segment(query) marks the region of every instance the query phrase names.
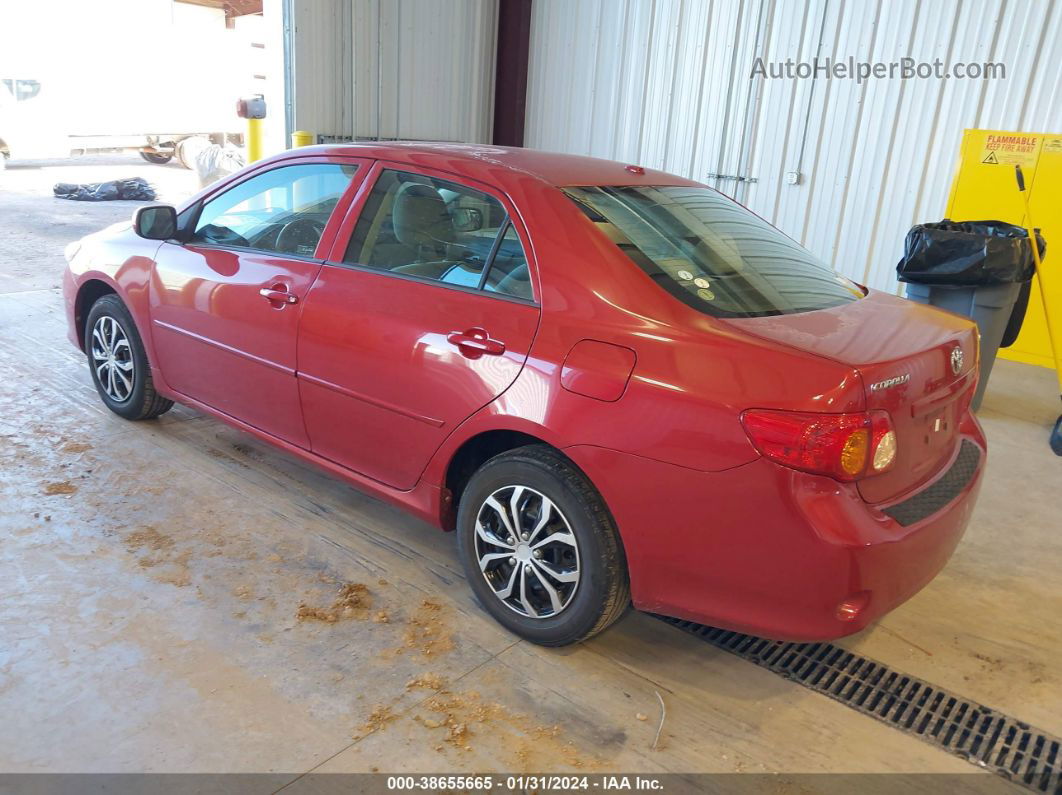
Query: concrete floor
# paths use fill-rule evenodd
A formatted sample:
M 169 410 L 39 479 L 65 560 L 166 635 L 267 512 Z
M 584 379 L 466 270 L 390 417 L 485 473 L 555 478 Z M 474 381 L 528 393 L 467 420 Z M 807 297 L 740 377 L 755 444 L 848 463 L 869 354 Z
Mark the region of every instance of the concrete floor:
M 633 611 L 600 637 L 576 648 L 549 651 L 513 639 L 476 608 L 464 583 L 452 539 L 220 423 L 179 406 L 156 422 L 132 424 L 109 414 L 94 394 L 83 357 L 67 343 L 58 287 L 64 243 L 131 213 L 132 203 L 80 204 L 50 198 L 50 184 L 146 174 L 171 200 L 196 188 L 190 172 L 116 157 L 14 167 L 0 173 L 0 710 L 0 772 L 279 772 L 294 777 L 307 771 L 892 772 L 971 772 L 972 765 Z M 843 645 L 1060 735 L 1062 731 L 1062 582 L 1062 463 L 1046 446 L 1059 405 L 1051 372 L 1000 361 L 980 415 L 992 444 L 987 477 L 972 525 L 948 568 L 917 597 Z M 300 606 L 330 608 L 341 583 L 365 583 L 371 602 L 334 623 L 299 619 Z M 660 745 L 651 751 L 659 714 L 657 692 L 668 705 Z

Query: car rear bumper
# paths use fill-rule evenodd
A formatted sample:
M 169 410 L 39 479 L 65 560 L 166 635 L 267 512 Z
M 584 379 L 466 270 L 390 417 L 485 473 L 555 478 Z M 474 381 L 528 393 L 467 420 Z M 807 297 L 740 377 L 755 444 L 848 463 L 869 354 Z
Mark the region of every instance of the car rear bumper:
M 792 470 L 763 459 L 722 472 L 706 473 L 600 448 L 578 446 L 565 450 L 599 487 L 619 526 L 628 558 L 634 605 L 640 609 L 775 639 L 807 641 L 837 638 L 860 630 L 918 592 L 944 567 L 965 531 L 979 491 L 985 458 L 985 440 L 973 417 L 968 415 L 961 438 L 977 447 L 977 458 L 964 482 L 920 520 L 902 524 L 886 513 L 897 505 L 871 506 L 862 500 L 855 485 Z M 959 454 L 958 447 L 950 463 L 922 490 L 931 488 L 952 471 Z M 861 608 L 856 615 L 842 618 L 839 609 L 848 599 Z

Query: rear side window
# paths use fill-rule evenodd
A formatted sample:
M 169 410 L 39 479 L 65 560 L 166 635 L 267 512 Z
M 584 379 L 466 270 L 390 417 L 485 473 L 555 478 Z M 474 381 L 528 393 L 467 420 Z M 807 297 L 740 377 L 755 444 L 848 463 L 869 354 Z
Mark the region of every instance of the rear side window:
M 203 206 L 190 242 L 242 248 L 312 257 L 332 211 L 350 183 L 357 167 L 353 165 L 325 163 L 307 163 L 276 168 L 255 176 L 214 197 Z
M 529 299 L 533 298 L 523 248 L 502 204 L 493 196 L 457 183 L 414 173 L 385 169 L 381 173 L 368 198 L 353 232 L 344 257 L 345 263 L 385 270 L 396 274 Z
M 508 222 L 503 232 L 491 267 L 483 286 L 486 291 L 506 294 L 531 300 L 533 296 L 528 265 L 523 249 L 514 227 Z
M 594 187 L 565 188 L 567 194 L 623 252 L 660 286 L 685 303 L 710 315 L 724 317 L 750 317 L 803 312 L 840 305 L 864 297 L 859 287 L 836 272 L 790 238 L 732 200 L 706 187 Z

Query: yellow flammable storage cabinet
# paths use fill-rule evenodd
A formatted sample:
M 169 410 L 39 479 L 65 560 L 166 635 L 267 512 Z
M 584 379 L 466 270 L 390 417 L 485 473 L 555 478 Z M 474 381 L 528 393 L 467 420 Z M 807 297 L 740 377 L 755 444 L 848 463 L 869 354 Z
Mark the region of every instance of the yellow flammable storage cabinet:
M 964 131 L 959 169 L 951 189 L 946 216 L 953 221 L 998 220 L 1022 226 L 1027 224 L 1023 199 L 1017 188 L 1014 165 L 1021 165 L 1030 199 L 1030 212 L 1048 246 L 1043 269 L 1051 274 L 1046 280 L 1049 292 L 1047 297 L 1054 324 L 1062 323 L 1062 134 L 1029 133 L 973 129 Z M 998 354 L 1003 358 L 1054 368 L 1054 362 L 1038 285 L 1034 278 L 1023 327 L 1015 343 Z

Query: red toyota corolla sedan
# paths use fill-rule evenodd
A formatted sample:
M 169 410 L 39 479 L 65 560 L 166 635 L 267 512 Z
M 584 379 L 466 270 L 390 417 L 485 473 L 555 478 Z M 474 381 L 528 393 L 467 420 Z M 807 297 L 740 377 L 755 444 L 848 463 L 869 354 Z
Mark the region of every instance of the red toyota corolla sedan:
M 457 535 L 461 560 L 481 605 L 513 633 L 547 646 L 577 642 L 609 626 L 632 601 L 637 608 L 780 639 L 827 639 L 857 631 L 918 591 L 942 568 L 965 530 L 985 462 L 985 439 L 969 407 L 977 376 L 978 339 L 972 322 L 851 283 L 770 225 L 714 190 L 671 174 L 590 158 L 478 145 L 382 144 L 303 148 L 256 163 L 206 190 L 180 208 L 143 207 L 133 219 L 70 245 L 64 289 L 72 341 L 85 351 L 94 382 L 106 407 L 128 420 L 158 417 L 177 400 L 241 428 Z

